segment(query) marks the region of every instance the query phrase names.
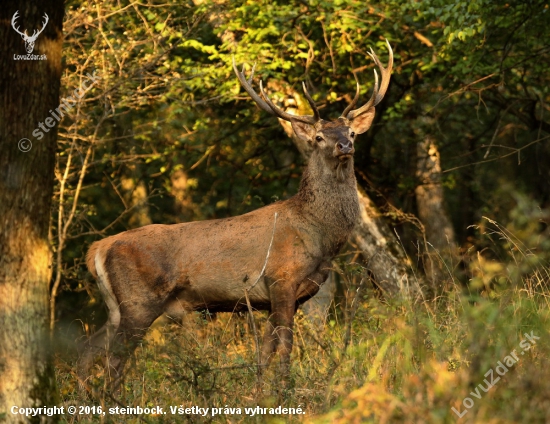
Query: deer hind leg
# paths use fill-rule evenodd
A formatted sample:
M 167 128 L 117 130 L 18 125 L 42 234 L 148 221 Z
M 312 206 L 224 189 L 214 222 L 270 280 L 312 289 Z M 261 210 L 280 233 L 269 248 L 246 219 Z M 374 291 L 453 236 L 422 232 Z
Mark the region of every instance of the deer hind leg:
M 116 392 L 119 388 L 124 376 L 124 370 L 126 362 L 131 354 L 142 340 L 150 326 L 159 315 L 150 311 L 144 314 L 138 313 L 133 309 L 127 310 L 122 307 L 121 321 L 117 330 L 110 340 L 105 358 L 105 368 L 109 378 L 111 391 Z
M 117 392 L 124 377 L 124 368 L 128 358 L 143 338 L 147 330 L 156 318 L 158 318 L 158 314 L 151 312 L 144 314 L 139 314 L 132 310 L 127 310 L 121 307 L 120 316 L 120 322 L 115 326 L 112 318 L 113 314 L 110 314 L 108 322 L 87 341 L 84 346 L 84 352 L 79 361 L 79 377 L 83 388 L 86 388 L 86 381 L 89 377 L 90 369 L 98 355 L 103 358 L 103 363 L 109 388 L 113 392 Z
M 105 302 L 109 310 L 108 319 L 105 325 L 87 340 L 80 344 L 79 349 L 79 359 L 77 365 L 81 389 L 87 388 L 87 382 L 90 377 L 90 370 L 96 358 L 100 355 L 106 357 L 110 349 L 110 346 L 117 333 L 120 324 L 121 316 L 120 306 L 113 292 L 109 278 L 104 269 L 103 264 L 98 253 L 95 259 L 95 264 L 97 272 L 97 282 Z
M 136 298 L 130 300 L 121 302 L 119 308 L 120 317 L 118 325 L 113 333 L 109 334 L 107 341 L 105 360 L 105 367 L 110 383 L 110 387 L 113 392 L 118 390 L 124 376 L 124 367 L 129 357 L 142 340 L 152 323 L 162 314 L 162 310 L 146 299 L 141 301 Z
M 115 269 L 107 273 L 98 254 L 95 261 L 98 278 L 98 285 L 109 310 L 109 315 L 107 323 L 87 341 L 84 344 L 79 361 L 79 377 L 81 381 L 81 385 L 85 385 L 88 378 L 91 367 L 98 356 L 103 356 L 105 370 L 110 383 L 111 390 L 116 392 L 122 380 L 124 367 L 128 357 L 142 339 L 149 327 L 162 311 L 154 305 L 144 304 L 134 299 L 120 299 L 116 297 L 111 284 L 111 279 L 120 280 Z

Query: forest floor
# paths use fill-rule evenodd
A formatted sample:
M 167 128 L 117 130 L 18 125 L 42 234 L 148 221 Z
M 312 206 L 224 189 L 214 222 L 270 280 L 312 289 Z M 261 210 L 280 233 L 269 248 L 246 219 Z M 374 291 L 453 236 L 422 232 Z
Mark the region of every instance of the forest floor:
M 375 423 L 506 423 L 546 423 L 550 418 L 550 307 L 550 269 L 546 262 L 509 235 L 500 234 L 508 240 L 509 255 L 497 260 L 484 260 L 478 255 L 470 282 L 482 284 L 475 291 L 459 283 L 450 273 L 441 293 L 430 300 L 386 301 L 371 288 L 358 291 L 353 270 L 342 278 L 344 290 L 324 326 L 311 320 L 299 311 L 297 315 L 290 387 L 284 390 L 274 362 L 260 380 L 253 365 L 256 361 L 255 337 L 247 314 L 218 314 L 216 318 L 194 313 L 182 324 L 163 319 L 156 323 L 131 359 L 121 392 L 115 396 L 105 395 L 103 368 L 97 363 L 90 384 L 94 397 L 87 398 L 80 395 L 74 367 L 74 356 L 57 353 L 57 377 L 63 405 L 80 407 L 83 413 L 65 417 L 67 422 L 234 423 L 248 422 Z M 121 407 L 161 408 L 162 414 L 121 414 Z M 266 320 L 266 313 L 255 313 L 256 326 L 260 329 Z M 93 414 L 85 406 L 100 406 L 106 414 Z

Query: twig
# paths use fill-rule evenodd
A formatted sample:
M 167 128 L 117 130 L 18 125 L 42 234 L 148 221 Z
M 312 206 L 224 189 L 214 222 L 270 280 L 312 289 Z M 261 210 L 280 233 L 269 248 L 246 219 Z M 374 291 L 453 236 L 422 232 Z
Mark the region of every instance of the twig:
M 483 159 L 487 159 L 488 156 L 500 129 L 500 125 L 503 117 L 514 104 L 516 102 L 512 102 L 500 115 L 498 123 L 490 143 L 484 156 L 483 155 Z M 540 133 L 539 136 L 540 138 Z
M 203 156 L 194 164 L 189 168 L 189 170 L 193 170 L 201 164 L 215 148 L 216 146 L 217 145 L 213 145 L 209 147 L 208 147 L 205 152 Z
M 61 182 L 58 227 L 58 242 L 57 251 L 56 274 L 56 278 L 50 293 L 50 330 L 52 335 L 55 327 L 55 311 L 56 299 L 62 276 L 62 255 L 67 237 L 68 231 L 75 216 L 79 198 L 82 188 L 84 179 L 95 144 L 99 128 L 106 117 L 102 117 L 96 126 L 91 143 L 87 150 L 80 172 L 79 178 L 74 195 L 72 208 L 63 226 L 63 201 L 64 187 L 71 161 L 69 156 L 63 179 Z M 73 144 L 71 148 L 71 154 L 76 141 L 77 140 L 73 140 Z
M 261 362 L 261 358 L 259 348 L 259 342 L 258 335 L 251 305 L 248 294 L 248 289 L 245 289 L 245 297 L 249 314 L 250 320 L 252 327 L 254 336 L 256 353 L 258 367 L 257 370 L 258 382 L 258 386 L 260 383 L 260 377 L 261 373 L 260 370 Z
M 449 98 L 461 93 L 468 91 L 470 87 L 485 80 L 493 77 L 499 75 L 496 73 L 492 73 L 484 77 L 477 79 L 477 80 L 467 84 L 454 92 L 440 98 L 432 109 L 434 109 L 443 101 L 449 99 Z M 487 88 L 486 86 L 484 89 L 479 90 L 483 90 Z
M 113 221 L 101 230 L 96 230 L 92 225 L 92 231 L 82 232 L 75 235 L 67 235 L 66 239 L 74 239 L 85 236 L 92 235 L 97 235 L 104 236 L 106 232 L 121 221 L 127 214 L 131 212 L 135 209 L 146 205 L 148 200 L 153 197 L 158 196 L 158 193 L 153 196 L 153 192 L 150 193 L 144 201 L 135 204 L 126 209 Z M 91 224 L 87 221 L 90 226 Z
M 268 248 L 265 261 L 262 269 L 259 275 L 254 283 L 249 287 L 245 291 L 245 297 L 254 335 L 255 345 L 256 349 L 257 365 L 258 363 L 257 372 L 257 379 L 258 387 L 260 387 L 261 381 L 261 359 L 259 347 L 259 342 L 258 335 L 251 305 L 248 294 L 251 289 L 254 288 L 259 281 L 263 276 L 265 272 L 270 254 L 274 238 L 278 213 L 276 211 L 274 215 L 274 219 L 273 230 L 271 240 Z
M 322 21 L 321 23 L 325 44 L 327 45 L 331 59 L 332 63 L 332 69 L 334 76 L 336 73 L 336 66 L 333 49 L 332 46 L 332 37 L 331 35 L 331 40 L 329 41 L 324 23 Z
M 550 139 L 550 136 L 544 136 L 546 137 L 539 138 L 519 148 L 513 150 L 513 152 L 493 158 L 480 161 L 464 165 L 458 166 L 442 171 L 442 173 L 446 173 L 470 166 L 491 162 L 511 156 L 517 154 L 521 151 L 534 144 Z
M 249 292 L 252 288 L 256 287 L 255 286 L 263 276 L 265 272 L 270 254 L 274 237 L 275 232 L 278 213 L 276 212 L 274 215 L 274 221 L 272 235 L 270 243 L 262 270 L 255 282 L 247 289 L 244 291 Z

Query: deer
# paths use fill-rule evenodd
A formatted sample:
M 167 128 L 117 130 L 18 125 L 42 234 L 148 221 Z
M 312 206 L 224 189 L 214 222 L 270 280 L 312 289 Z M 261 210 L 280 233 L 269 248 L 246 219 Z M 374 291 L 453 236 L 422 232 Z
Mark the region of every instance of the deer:
M 20 34 L 24 41 L 25 42 L 25 46 L 27 53 L 31 54 L 33 52 L 35 43 L 38 36 L 42 33 L 46 26 L 49 21 L 48 15 L 44 12 L 44 20 L 42 28 L 39 30 L 34 30 L 32 36 L 28 36 L 26 30 L 22 33 L 16 25 L 16 21 L 19 16 L 18 15 L 19 11 L 16 11 L 12 18 L 11 24 L 13 29 L 19 34 Z
M 388 88 L 393 65 L 393 53 L 388 40 L 389 63 L 385 68 L 372 49 L 369 54 L 381 72 L 380 85 L 376 68 L 373 94 L 363 106 L 356 108 L 360 95 L 360 85 L 356 77 L 356 94 L 340 117 L 332 121 L 322 120 L 317 107 L 303 82 L 303 91 L 314 115 L 293 115 L 282 110 L 271 101 L 260 80 L 259 95 L 252 86 L 254 67 L 248 80 L 243 70 L 239 71 L 233 57 L 233 69 L 241 85 L 261 110 L 290 123 L 296 136 L 308 143 L 313 150 L 303 173 L 297 194 L 288 199 L 276 202 L 240 216 L 167 225 L 153 224 L 123 232 L 92 243 L 86 255 L 87 267 L 97 283 L 108 310 L 108 319 L 104 326 L 83 343 L 78 365 L 80 382 L 85 381 L 97 356 L 102 355 L 114 386 L 122 378 L 126 359 L 143 337 L 153 322 L 163 314 L 179 319 L 191 311 L 226 312 L 246 311 L 248 306 L 268 312 L 261 349 L 259 369 L 267 367 L 274 356 L 278 356 L 283 382 L 287 380 L 290 372 L 294 317 L 298 306 L 316 294 L 329 275 L 332 260 L 346 242 L 359 217 L 359 206 L 353 160 L 356 136 L 367 131 L 373 122 L 376 106 L 381 102 Z

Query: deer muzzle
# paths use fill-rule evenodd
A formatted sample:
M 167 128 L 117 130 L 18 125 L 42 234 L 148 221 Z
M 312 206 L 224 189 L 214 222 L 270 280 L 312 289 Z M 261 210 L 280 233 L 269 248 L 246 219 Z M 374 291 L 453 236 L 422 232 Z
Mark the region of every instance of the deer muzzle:
M 354 152 L 353 144 L 349 141 L 344 141 L 346 142 L 338 142 L 336 148 L 337 146 L 338 157 L 345 156 L 351 156 Z

